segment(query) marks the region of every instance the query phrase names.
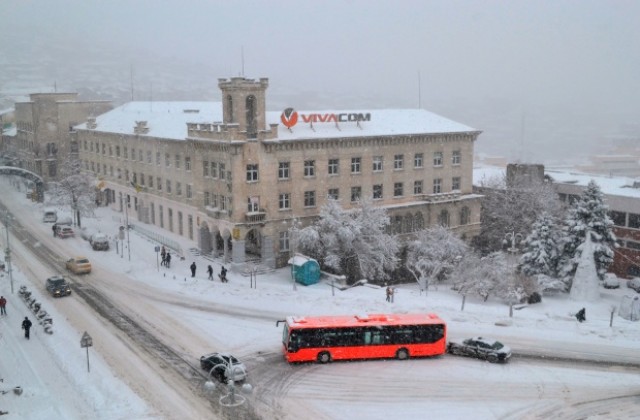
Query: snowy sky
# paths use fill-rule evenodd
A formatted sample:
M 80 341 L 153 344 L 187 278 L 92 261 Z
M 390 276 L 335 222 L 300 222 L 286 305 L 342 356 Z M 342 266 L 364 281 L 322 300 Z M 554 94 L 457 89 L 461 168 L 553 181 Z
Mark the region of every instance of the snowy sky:
M 579 418 L 600 419 L 598 412 L 614 418 L 640 418 L 637 396 L 640 385 L 638 369 L 516 358 L 504 366 L 447 355 L 439 358 L 398 361 L 337 362 L 329 365 L 288 366 L 282 355 L 281 332 L 274 321 L 288 315 L 435 312 L 447 322 L 450 341 L 478 335 L 496 337 L 512 348 L 515 354 L 547 354 L 574 359 L 609 360 L 636 364 L 640 339 L 638 324 L 616 316 L 609 327 L 611 308 L 618 308 L 623 297 L 637 295 L 629 289 L 608 290 L 600 288 L 598 302 L 573 301 L 566 295 L 545 296 L 542 303 L 515 310 L 513 319 L 508 317 L 508 307 L 502 302 L 469 297 L 462 312 L 460 296 L 446 286 L 434 287 L 426 297 L 414 283 L 398 285 L 393 303 L 385 302 L 384 288 L 363 286 L 332 293 L 327 281 L 293 290 L 288 268 L 257 276 L 257 288 L 251 288 L 249 279 L 230 266 L 229 283 L 207 281 L 205 267 L 212 263 L 217 274 L 221 264 L 188 255 L 189 242 L 178 236 L 171 236 L 185 249 L 186 259 L 173 258 L 171 268 L 158 267 L 153 242 L 133 232 L 130 236 L 131 254 L 90 250 L 89 244 L 79 237 L 64 240 L 51 237 L 51 225 L 41 222 L 43 205 L 33 203 L 3 181 L 0 190 L 3 201 L 23 224 L 29 224 L 39 237 L 38 246 L 56 250 L 61 255 L 87 254 L 94 266 L 93 273 L 74 280 L 98 290 L 161 337 L 196 366 L 200 355 L 213 351 L 231 351 L 247 365 L 255 396 L 248 396 L 267 418 L 365 419 L 418 418 L 426 412 L 439 419 L 477 418 L 482 419 L 535 417 L 554 419 Z M 0 409 L 20 419 L 131 419 L 211 418 L 211 409 L 178 382 L 166 381 L 167 367 L 138 349 L 93 311 L 78 295 L 52 300 L 44 289 L 44 279 L 57 271 L 30 256 L 24 244 L 11 238 L 16 293 L 12 295 L 6 272 L 0 278 L 0 293 L 8 298 L 7 316 L 0 317 L 0 380 Z M 21 319 L 34 316 L 19 298 L 16 289 L 25 284 L 54 319 L 52 335 L 45 334 L 36 322 L 27 342 L 18 327 Z M 114 235 L 123 216 L 102 207 L 93 218 L 84 218 L 84 226 Z M 87 371 L 86 350 L 80 347 L 80 339 L 86 330 L 94 339 L 90 350 L 91 372 Z M 586 306 L 587 322 L 580 324 L 571 314 Z M 195 278 L 190 278 L 188 268 L 193 260 L 199 267 Z M 18 397 L 10 391 L 18 385 L 25 391 Z M 1 232 L 0 243 L 5 246 L 5 234 Z M 272 401 L 265 408 L 260 401 Z

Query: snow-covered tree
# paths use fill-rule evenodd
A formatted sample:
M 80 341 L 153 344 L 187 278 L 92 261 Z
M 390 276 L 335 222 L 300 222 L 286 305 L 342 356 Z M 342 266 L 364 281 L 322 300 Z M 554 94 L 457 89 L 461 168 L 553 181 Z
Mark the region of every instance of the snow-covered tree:
M 613 261 L 616 237 L 613 232 L 613 223 L 608 214 L 608 207 L 605 203 L 603 194 L 597 184 L 592 179 L 578 200 L 573 203 L 565 220 L 564 236 L 562 240 L 563 247 L 559 267 L 559 274 L 570 284 L 581 256 L 577 251 L 584 242 L 588 231 L 592 232 L 593 252 L 597 273 L 600 279 L 604 278 L 604 274 Z
M 520 259 L 519 271 L 528 276 L 533 276 L 541 274 L 548 276 L 555 276 L 559 257 L 559 228 L 553 217 L 544 211 L 538 218 L 534 224 L 532 230 L 526 238 L 524 242 L 523 253 Z
M 321 264 L 347 276 L 348 281 L 352 283 L 363 278 L 374 280 L 386 280 L 392 270 L 397 267 L 399 244 L 395 237 L 384 232 L 390 221 L 385 209 L 375 207 L 368 201 L 362 201 L 357 209 L 347 211 L 342 208 L 337 200 L 330 200 L 320 211 L 319 219 L 312 225 L 297 231 L 297 246 L 300 251 L 317 259 Z
M 594 253 L 594 244 L 592 238 L 594 236 L 591 232 L 587 232 L 585 240 L 578 248 L 576 253 L 578 262 L 575 274 L 572 283 L 570 292 L 570 296 L 573 300 L 584 301 L 596 301 L 600 296 L 599 280 L 595 264 Z
M 49 183 L 49 189 L 48 200 L 50 204 L 61 206 L 69 206 L 73 213 L 76 220 L 77 225 L 81 227 L 81 215 L 92 215 L 95 208 L 96 189 L 95 184 L 95 179 L 91 176 L 81 171 L 80 160 L 71 158 L 66 160 L 60 169 L 60 179 Z
M 515 178 L 508 183 L 505 176 L 501 177 L 496 177 L 481 181 L 479 188 L 484 197 L 482 201 L 481 216 L 481 232 L 474 240 L 474 247 L 482 253 L 487 254 L 502 249 L 506 235 L 510 234 L 516 236 L 526 237 L 530 232 L 534 223 L 540 214 L 545 212 L 553 217 L 560 217 L 564 211 L 557 194 L 550 183 L 544 182 L 536 182 L 529 179 L 523 179 Z
M 468 247 L 465 242 L 456 236 L 448 229 L 441 226 L 435 227 L 423 230 L 417 233 L 416 238 L 407 245 L 406 267 L 413 274 L 420 286 L 427 290 L 430 283 L 443 280 L 447 275 L 468 251 Z

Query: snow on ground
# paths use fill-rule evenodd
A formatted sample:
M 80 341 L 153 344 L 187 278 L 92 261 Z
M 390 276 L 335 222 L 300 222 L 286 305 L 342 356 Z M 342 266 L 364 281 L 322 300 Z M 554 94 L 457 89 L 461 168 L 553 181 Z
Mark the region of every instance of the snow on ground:
M 115 250 L 95 251 L 79 236 L 64 240 L 51 237 L 51 224 L 41 223 L 43 205 L 30 202 L 7 184 L 0 183 L 2 200 L 23 224 L 41 232 L 42 246 L 56 247 L 61 254 L 89 256 L 95 271 L 85 279 L 144 316 L 159 334 L 174 340 L 176 347 L 196 364 L 199 355 L 223 349 L 245 358 L 259 360 L 258 354 L 280 354 L 281 329 L 275 329 L 275 321 L 289 315 L 338 314 L 433 311 L 447 321 L 451 340 L 479 334 L 494 336 L 518 351 L 554 353 L 560 355 L 637 363 L 640 346 L 640 323 L 627 321 L 616 315 L 610 328 L 610 315 L 623 296 L 635 293 L 624 287 L 617 290 L 602 290 L 599 302 L 575 302 L 566 295 L 546 296 L 542 303 L 517 309 L 509 319 L 509 307 L 499 302 L 468 298 L 462 312 L 460 296 L 443 284 L 424 295 L 415 284 L 398 285 L 393 303 L 386 303 L 384 289 L 369 284 L 333 293 L 327 281 L 311 286 L 294 285 L 288 268 L 257 276 L 257 288 L 250 288 L 250 280 L 228 265 L 230 282 L 208 281 L 205 266 L 212 264 L 216 276 L 222 265 L 186 253 L 184 261 L 174 257 L 170 268 L 159 267 L 154 243 L 131 230 L 129 238 L 130 247 L 117 254 Z M 174 413 L 183 411 L 179 397 L 168 392 L 157 397 L 176 410 L 159 409 L 145 389 L 144 379 L 135 381 L 114 352 L 115 346 L 94 335 L 94 345 L 89 351 L 91 373 L 87 371 L 86 351 L 79 346 L 83 330 L 73 327 L 92 323 L 64 317 L 70 307 L 83 305 L 73 296 L 52 300 L 44 289 L 44 279 L 55 272 L 48 268 L 31 267 L 19 244 L 11 244 L 15 254 L 13 295 L 6 272 L 0 281 L 0 293 L 8 298 L 7 316 L 0 317 L 0 380 L 0 390 L 10 391 L 0 396 L 0 410 L 11 413 L 6 418 L 35 419 L 83 419 L 180 418 Z M 500 417 L 526 407 L 524 391 L 506 390 L 512 397 L 496 403 L 472 396 L 483 391 L 482 380 L 497 384 L 510 374 L 499 367 L 448 357 L 441 360 L 410 360 L 401 380 L 407 383 L 395 396 L 389 379 L 399 365 L 391 362 L 339 363 L 295 369 L 295 374 L 332 379 L 324 388 L 317 388 L 322 382 L 290 387 L 291 398 L 283 402 L 285 419 L 316 415 L 320 418 L 376 418 L 422 418 L 426 410 L 439 418 L 457 418 L 474 415 L 479 419 Z M 31 341 L 24 339 L 19 323 L 26 316 L 34 319 L 16 292 L 22 284 L 32 289 L 54 320 L 54 335 L 45 334 L 40 325 L 33 325 Z M 594 380 L 595 373 L 558 366 L 533 371 L 544 384 L 559 379 L 577 387 Z M 122 214 L 101 207 L 94 218 L 83 218 L 83 225 L 114 236 L 123 221 Z M 608 372 L 596 376 L 600 387 L 628 386 L 631 393 L 640 394 L 640 379 L 622 372 Z M 432 366 L 426 372 L 443 385 L 431 391 L 434 399 L 424 398 L 418 385 L 425 379 L 425 364 Z M 462 393 L 447 375 L 469 376 L 469 387 Z M 374 394 L 389 385 L 389 395 L 372 403 L 361 395 Z M 508 380 L 527 389 L 529 377 L 509 376 Z M 587 323 L 578 323 L 572 315 L 586 306 Z M 169 236 L 188 251 L 190 243 L 174 234 Z M 195 278 L 190 275 L 189 266 L 194 260 L 198 266 Z M 18 396 L 11 389 L 20 385 L 24 392 Z M 285 369 L 287 364 L 278 357 L 278 368 Z M 556 379 L 543 377 L 550 372 Z M 6 242 L 4 227 L 0 236 Z M 640 417 L 640 407 L 633 413 Z M 58 272 L 63 273 L 61 260 Z M 460 392 L 460 399 L 451 399 Z

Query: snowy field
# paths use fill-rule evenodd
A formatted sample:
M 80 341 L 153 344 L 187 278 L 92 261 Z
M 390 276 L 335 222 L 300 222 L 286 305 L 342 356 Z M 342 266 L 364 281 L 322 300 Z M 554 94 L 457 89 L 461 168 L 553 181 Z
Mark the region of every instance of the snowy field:
M 463 312 L 461 296 L 444 284 L 423 294 L 415 284 L 399 285 L 392 304 L 385 301 L 385 290 L 369 284 L 334 293 L 327 282 L 294 288 L 288 268 L 257 276 L 257 288 L 250 288 L 249 277 L 242 276 L 234 267 L 229 267 L 229 283 L 207 280 L 206 267 L 210 263 L 217 275 L 221 264 L 188 254 L 189 244 L 177 236 L 171 236 L 186 252 L 184 261 L 174 257 L 170 268 L 159 267 L 155 248 L 157 244 L 131 231 L 129 245 L 122 253 L 95 251 L 79 235 L 65 240 L 51 237 L 51 225 L 41 222 L 43 205 L 25 200 L 24 194 L 1 182 L 2 200 L 21 224 L 38 233 L 38 245 L 68 256 L 86 255 L 95 267 L 91 275 L 76 277 L 104 293 L 196 365 L 200 355 L 213 351 L 231 351 L 247 364 L 254 393 L 248 399 L 271 406 L 259 412 L 263 418 L 379 419 L 438 418 L 514 419 L 521 418 L 640 418 L 640 323 L 627 321 L 615 315 L 610 327 L 611 311 L 617 308 L 623 296 L 635 294 L 629 289 L 601 290 L 598 303 L 571 301 L 567 295 L 545 296 L 542 303 L 515 309 L 512 319 L 505 303 L 468 298 Z M 64 272 L 62 258 L 58 267 L 47 266 L 31 255 L 26 245 L 11 237 L 14 293 L 6 272 L 0 280 L 0 293 L 8 299 L 7 316 L 0 317 L 0 391 L 0 409 L 8 419 L 147 419 L 212 418 L 205 405 L 167 380 L 158 367 L 97 315 L 76 294 L 53 300 L 43 287 L 46 277 Z M 435 359 L 394 360 L 290 366 L 282 358 L 281 331 L 274 322 L 288 315 L 303 315 L 408 312 L 435 312 L 447 322 L 451 340 L 480 335 L 496 337 L 514 349 L 514 358 L 509 364 L 501 365 L 446 355 Z M 30 341 L 25 339 L 19 325 L 24 317 L 35 318 L 17 294 L 21 285 L 28 286 L 53 318 L 53 334 L 47 334 L 35 321 Z M 99 208 L 94 218 L 83 218 L 83 225 L 114 237 L 123 215 Z M 521 354 L 555 356 L 588 361 L 583 363 L 517 357 Z M 87 351 L 79 345 L 85 330 L 93 337 L 87 369 Z M 587 321 L 579 324 L 572 315 L 585 306 Z M 591 361 L 608 361 L 636 366 L 618 367 Z M 198 268 L 193 279 L 188 266 L 194 261 Z M 3 227 L 0 235 L 4 248 L 7 234 Z M 17 385 L 23 390 L 20 396 L 13 391 Z

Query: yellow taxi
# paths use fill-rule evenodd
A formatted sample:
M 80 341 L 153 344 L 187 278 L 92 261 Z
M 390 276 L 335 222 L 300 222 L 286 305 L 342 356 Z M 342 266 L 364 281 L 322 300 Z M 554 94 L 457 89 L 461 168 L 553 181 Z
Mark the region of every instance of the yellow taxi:
M 68 270 L 75 274 L 87 274 L 91 272 L 92 267 L 90 261 L 85 257 L 81 256 L 77 256 L 66 261 L 65 265 L 67 270 Z

